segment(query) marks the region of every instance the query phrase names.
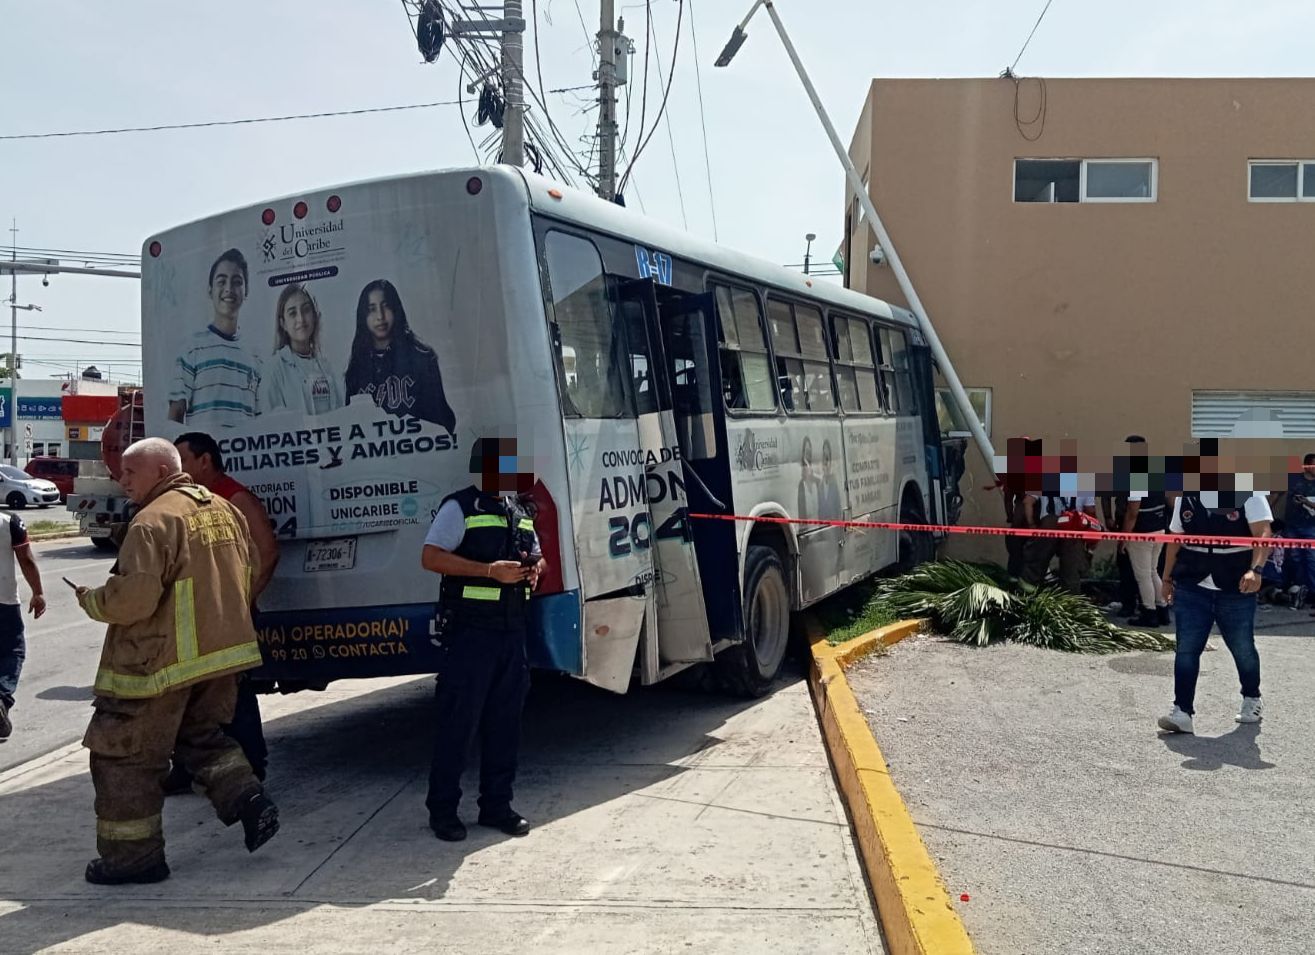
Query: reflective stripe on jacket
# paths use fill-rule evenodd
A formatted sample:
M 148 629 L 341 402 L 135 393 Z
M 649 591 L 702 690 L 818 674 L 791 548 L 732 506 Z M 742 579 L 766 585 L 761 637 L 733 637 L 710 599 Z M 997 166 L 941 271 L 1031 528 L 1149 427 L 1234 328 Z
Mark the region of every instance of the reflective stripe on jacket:
M 262 658 L 249 611 L 251 582 L 259 561 L 244 517 L 227 502 L 180 474 L 161 481 L 130 523 L 113 572 L 105 586 L 84 592 L 79 602 L 90 617 L 109 625 L 94 686 L 97 695 L 124 698 L 151 698 L 201 681 L 259 666 Z

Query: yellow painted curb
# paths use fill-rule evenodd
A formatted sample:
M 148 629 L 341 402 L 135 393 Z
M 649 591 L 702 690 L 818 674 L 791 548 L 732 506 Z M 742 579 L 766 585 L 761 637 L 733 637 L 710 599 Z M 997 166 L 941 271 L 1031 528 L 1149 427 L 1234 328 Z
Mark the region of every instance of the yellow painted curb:
M 882 645 L 889 646 L 920 630 L 922 620 L 895 623 L 834 647 L 822 636 L 814 636 L 809 680 L 826 744 L 843 798 L 847 805 L 890 955 L 972 955 L 974 948 L 942 880 L 890 775 L 882 754 L 843 672 L 851 663 Z

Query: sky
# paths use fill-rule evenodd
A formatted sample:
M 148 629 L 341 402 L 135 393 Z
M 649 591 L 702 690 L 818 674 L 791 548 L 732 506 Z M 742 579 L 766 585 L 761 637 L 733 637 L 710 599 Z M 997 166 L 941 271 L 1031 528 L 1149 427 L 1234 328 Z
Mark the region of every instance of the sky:
M 215 6 L 148 0 L 112 4 L 91 0 L 0 0 L 3 51 L 0 63 L 0 136 L 271 116 L 455 100 L 459 88 L 457 60 L 450 42 L 434 64 L 423 64 L 400 0 L 232 0 Z M 370 115 L 165 132 L 0 141 L 0 243 L 16 218 L 19 246 L 137 254 L 154 232 L 218 212 L 292 193 L 363 179 L 472 164 L 476 159 L 457 106 Z M 844 174 L 764 11 L 758 13 L 732 66 L 717 70 L 711 64 L 752 0 L 653 0 L 647 124 L 652 126 L 682 16 L 667 116 L 636 163 L 629 207 L 729 246 L 784 265 L 802 262 L 806 233 L 817 233 L 813 256 L 827 261 L 842 241 Z M 1285 0 L 1158 0 L 1109 0 L 1101 5 L 1054 0 L 1016 71 L 1023 76 L 1293 76 L 1307 74 L 1309 38 L 1315 31 L 1315 4 Z M 843 139 L 848 142 L 872 77 L 994 77 L 1015 60 L 1046 0 L 947 0 L 899 3 L 864 0 L 777 0 L 777 8 Z M 91 362 L 121 378 L 139 372 L 136 349 L 72 341 L 137 340 L 140 298 L 135 280 L 68 276 L 19 279 L 18 301 L 44 310 L 19 312 L 20 333 L 62 340 L 20 342 L 26 378 L 45 377 Z M 534 50 L 537 33 L 544 87 L 553 90 L 590 85 L 598 0 L 527 0 L 527 73 L 538 86 Z M 586 90 L 547 94 L 548 114 L 584 158 L 595 115 Z M 633 145 L 640 122 L 647 5 L 619 0 L 618 7 L 638 48 L 630 66 Z

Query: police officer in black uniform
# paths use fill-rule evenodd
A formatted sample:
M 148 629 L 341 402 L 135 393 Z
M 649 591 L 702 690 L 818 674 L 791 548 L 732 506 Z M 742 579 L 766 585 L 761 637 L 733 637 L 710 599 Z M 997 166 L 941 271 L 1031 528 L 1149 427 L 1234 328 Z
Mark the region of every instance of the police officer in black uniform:
M 520 737 L 522 708 L 529 684 L 525 645 L 530 596 L 546 566 L 540 551 L 528 495 L 534 480 L 533 473 L 518 473 L 515 439 L 481 438 L 472 446 L 470 469 L 480 482 L 445 498 L 426 537 L 421 566 L 441 575 L 439 641 L 444 656 L 437 682 L 437 725 L 427 801 L 431 829 L 440 840 L 460 841 L 468 834 L 458 815 L 461 777 L 469 748 L 478 735 L 480 746 L 479 824 L 521 837 L 531 826 L 511 806 Z

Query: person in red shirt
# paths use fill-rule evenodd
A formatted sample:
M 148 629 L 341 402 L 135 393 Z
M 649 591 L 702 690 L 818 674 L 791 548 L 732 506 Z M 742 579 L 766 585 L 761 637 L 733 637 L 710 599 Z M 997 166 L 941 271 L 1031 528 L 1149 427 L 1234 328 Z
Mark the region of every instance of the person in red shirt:
M 221 449 L 213 437 L 203 432 L 187 432 L 175 440 L 183 469 L 195 482 L 227 500 L 245 517 L 260 563 L 257 575 L 253 578 L 251 594 L 253 611 L 260 595 L 271 579 L 279 558 L 278 546 L 268 515 L 258 498 L 246 487 L 225 473 Z M 241 746 L 257 777 L 264 782 L 268 757 L 257 696 L 249 678 L 239 680 L 239 692 L 232 722 L 223 727 L 226 733 Z M 192 779 L 180 763 L 175 762 L 163 784 L 166 793 L 172 795 L 190 791 Z

